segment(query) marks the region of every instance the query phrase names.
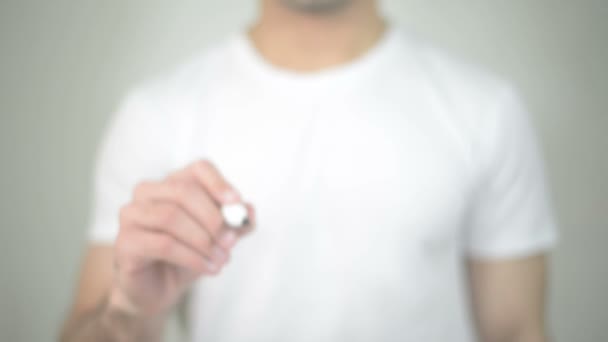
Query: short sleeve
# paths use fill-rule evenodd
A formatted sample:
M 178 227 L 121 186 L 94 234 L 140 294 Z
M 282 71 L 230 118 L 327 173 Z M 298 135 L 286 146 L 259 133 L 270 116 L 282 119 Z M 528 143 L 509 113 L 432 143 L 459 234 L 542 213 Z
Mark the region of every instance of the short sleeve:
M 482 119 L 474 149 L 474 158 L 476 170 L 475 189 L 472 203 L 471 218 L 466 236 L 466 247 L 468 255 L 473 258 L 500 258 L 521 257 L 545 251 L 553 247 L 556 243 L 558 235 L 539 144 L 528 113 L 519 96 L 514 90 L 510 88 L 502 94 L 489 113 Z
M 170 125 L 165 117 L 157 98 L 142 90 L 133 90 L 123 101 L 111 119 L 102 140 L 97 153 L 93 183 L 93 200 L 89 228 L 89 241 L 95 243 L 113 243 L 117 235 L 119 227 L 118 219 L 120 208 L 128 202 L 132 196 L 132 191 L 136 184 L 143 180 L 158 179 L 168 172 L 171 158 L 171 149 L 169 145 L 172 140 Z

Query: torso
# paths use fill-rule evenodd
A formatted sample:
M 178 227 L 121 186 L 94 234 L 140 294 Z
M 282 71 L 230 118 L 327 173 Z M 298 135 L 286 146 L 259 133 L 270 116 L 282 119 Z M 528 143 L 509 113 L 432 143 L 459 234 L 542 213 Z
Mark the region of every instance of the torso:
M 203 96 L 191 118 L 184 161 L 203 158 L 212 160 L 227 178 L 256 208 L 258 223 L 256 231 L 238 244 L 228 265 L 217 278 L 202 279 L 195 289 L 192 315 L 195 341 L 371 341 L 465 341 L 469 332 L 461 273 L 460 235 L 467 208 L 470 171 L 459 145 L 441 124 L 425 92 L 410 75 L 397 73 L 393 79 L 373 78 L 367 83 L 323 94 L 273 93 L 246 77 L 219 85 Z M 432 325 L 438 322 L 447 323 L 439 329 Z

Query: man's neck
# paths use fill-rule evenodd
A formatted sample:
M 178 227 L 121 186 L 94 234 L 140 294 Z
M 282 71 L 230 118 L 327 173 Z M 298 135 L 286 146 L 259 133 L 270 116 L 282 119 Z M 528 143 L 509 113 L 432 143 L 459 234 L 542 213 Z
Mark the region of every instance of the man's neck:
M 272 64 L 282 68 L 306 72 L 315 71 L 346 63 L 362 55 L 375 45 L 386 29 L 386 24 L 379 14 L 374 1 L 355 1 L 347 7 L 336 12 L 320 14 L 313 14 L 295 11 L 282 4 L 280 0 L 263 0 L 260 19 L 249 31 L 249 37 L 262 56 Z

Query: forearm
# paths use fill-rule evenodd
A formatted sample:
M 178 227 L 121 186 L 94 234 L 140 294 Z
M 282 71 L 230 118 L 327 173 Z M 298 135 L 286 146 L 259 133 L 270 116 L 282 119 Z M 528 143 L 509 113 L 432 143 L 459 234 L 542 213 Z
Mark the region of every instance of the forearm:
M 161 341 L 165 317 L 140 317 L 130 314 L 125 311 L 110 305 L 108 299 L 104 299 L 96 309 L 75 316 L 66 326 L 61 337 L 61 342 L 145 342 L 154 342 Z
M 469 260 L 469 275 L 474 316 L 480 342 L 548 342 L 547 332 L 545 328 L 546 258 L 542 254 L 525 258 L 506 260 Z

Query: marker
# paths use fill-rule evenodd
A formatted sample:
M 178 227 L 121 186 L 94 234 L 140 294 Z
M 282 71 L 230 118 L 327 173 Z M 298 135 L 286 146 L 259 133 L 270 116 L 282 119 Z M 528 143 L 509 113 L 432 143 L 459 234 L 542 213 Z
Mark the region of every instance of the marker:
M 248 214 L 246 206 L 239 203 L 234 204 L 222 205 L 221 212 L 225 222 L 230 227 L 238 229 L 246 226 L 249 222 Z

